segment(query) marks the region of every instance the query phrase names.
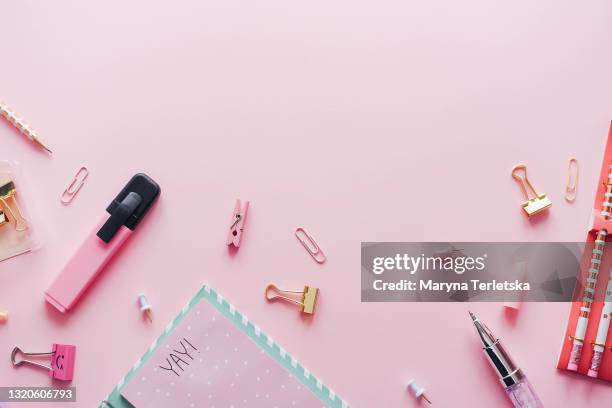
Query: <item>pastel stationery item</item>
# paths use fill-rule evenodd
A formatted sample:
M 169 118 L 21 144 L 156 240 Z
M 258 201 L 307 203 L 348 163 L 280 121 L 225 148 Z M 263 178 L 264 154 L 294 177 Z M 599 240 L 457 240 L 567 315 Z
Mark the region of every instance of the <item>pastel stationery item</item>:
M 138 301 L 140 310 L 147 318 L 151 323 L 152 321 L 152 313 L 151 311 L 152 307 L 150 303 L 148 301 L 144 294 L 139 294 L 138 297 Z
M 292 291 L 279 289 L 276 285 L 271 283 L 266 286 L 265 291 L 265 296 L 268 301 L 272 301 L 277 299 L 292 303 L 299 306 L 301 312 L 310 315 L 314 314 L 316 304 L 318 297 L 319 290 L 318 288 L 306 285 L 302 291 Z M 282 295 L 287 294 L 291 296 L 298 294 L 301 296 L 299 301 L 293 298 Z
M 567 369 L 571 371 L 577 371 L 582 357 L 582 352 L 586 333 L 591 315 L 591 309 L 594 303 L 600 269 L 606 244 L 607 230 L 601 230 L 597 232 L 591 253 L 591 257 L 589 263 L 588 273 L 582 294 L 582 299 L 581 312 L 579 316 L 574 334 L 570 337 L 573 345 Z
M 45 293 L 45 300 L 62 312 L 66 312 L 72 309 L 81 296 L 92 283 L 108 262 L 130 236 L 156 200 L 160 193 L 160 188 L 151 178 L 144 174 L 138 173 L 132 178 L 107 208 L 105 214 L 92 231 L 86 238 Z
M 557 364 L 557 368 L 576 372 L 589 377 L 595 377 L 612 382 L 612 345 L 606 329 L 609 324 L 612 295 L 608 296 L 610 274 L 612 259 L 607 240 L 612 230 L 612 125 L 611 125 L 598 180 L 592 215 L 586 238 L 586 245 L 581 258 L 577 284 L 563 340 L 561 352 Z
M 70 183 L 63 192 L 60 198 L 60 202 L 65 205 L 69 205 L 74 199 L 77 194 L 83 186 L 85 181 L 88 176 L 89 172 L 88 168 L 85 166 L 81 166 L 73 177 Z
M 578 162 L 576 158 L 573 157 L 569 159 L 567 180 L 565 190 L 565 197 L 566 201 L 570 202 L 574 201 L 577 195 L 577 189 L 579 173 L 579 166 Z
M 238 248 L 244 231 L 244 226 L 246 219 L 249 206 L 249 201 L 244 200 L 236 199 L 228 233 L 226 243 L 228 246 L 232 245 Z
M 0 261 L 38 249 L 41 245 L 40 222 L 31 210 L 34 203 L 27 188 L 27 184 L 20 167 L 17 163 L 8 161 L 0 161 Z
M 468 312 L 471 318 L 474 326 L 483 346 L 483 351 L 497 375 L 509 399 L 515 408 L 543 408 L 543 405 L 527 377 L 510 356 L 508 352 L 501 342 L 500 339 L 493 335 L 490 329 L 471 312 Z
M 7 121 L 13 125 L 16 129 L 24 135 L 32 142 L 45 150 L 51 154 L 52 152 L 46 145 L 41 142 L 36 132 L 34 131 L 3 103 L 0 103 L 0 116 L 4 117 Z
M 422 397 L 427 403 L 431 404 L 431 402 L 424 392 L 426 391 L 423 387 L 419 386 L 413 379 L 408 382 L 407 386 L 408 390 L 412 396 L 418 400 Z
M 76 346 L 72 345 L 58 344 L 53 344 L 51 352 L 36 353 L 24 352 L 18 347 L 14 348 L 11 354 L 11 362 L 16 367 L 28 365 L 48 370 L 50 376 L 54 379 L 64 381 L 70 381 L 73 379 L 76 354 Z M 23 359 L 19 359 L 18 356 L 28 356 L 36 358 L 43 357 L 50 357 L 50 365 L 48 366 L 35 361 Z
M 611 268 L 609 279 L 606 290 L 604 305 L 599 320 L 596 338 L 592 345 L 593 349 L 593 353 L 589 369 L 587 373 L 588 377 L 596 378 L 599 376 L 599 372 L 608 341 L 610 321 L 612 317 L 612 270 Z
M 0 310 L 0 323 L 3 323 L 7 321 L 9 317 L 9 315 L 8 311 L 6 311 Z
M 347 408 L 348 404 L 265 333 L 211 287 L 205 285 L 172 322 L 101 405 L 101 407 L 124 408 L 133 406 L 147 408 L 168 407 L 179 408 L 199 405 L 221 407 L 314 407 Z
M 13 226 L 14 230 L 20 232 L 28 230 L 28 223 L 21 211 L 19 204 L 16 199 L 17 190 L 13 181 L 9 179 L 0 180 L 0 202 L 2 205 L 2 210 L 0 210 L 0 227 L 8 224 Z
M 527 216 L 531 217 L 538 214 L 547 209 L 552 205 L 552 203 L 546 194 L 537 192 L 527 177 L 527 167 L 523 164 L 517 164 L 512 170 L 511 175 L 519 184 L 526 200 L 521 205 Z
M 295 231 L 295 235 L 302 245 L 317 263 L 324 263 L 326 260 L 326 256 L 311 235 L 307 233 L 305 229 L 301 227 L 297 227 Z

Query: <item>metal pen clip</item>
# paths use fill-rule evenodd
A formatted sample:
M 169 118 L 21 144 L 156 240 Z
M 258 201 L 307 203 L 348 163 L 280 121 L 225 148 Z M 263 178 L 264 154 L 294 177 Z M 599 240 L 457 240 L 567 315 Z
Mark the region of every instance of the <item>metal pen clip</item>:
M 61 195 L 60 200 L 62 204 L 66 205 L 70 204 L 76 195 L 80 190 L 84 184 L 85 179 L 88 177 L 89 172 L 87 166 L 81 166 L 73 178 L 68 186 Z
M 307 233 L 302 227 L 298 227 L 295 231 L 295 235 L 300 242 L 316 262 L 323 263 L 327 260 L 325 255 L 312 236 Z

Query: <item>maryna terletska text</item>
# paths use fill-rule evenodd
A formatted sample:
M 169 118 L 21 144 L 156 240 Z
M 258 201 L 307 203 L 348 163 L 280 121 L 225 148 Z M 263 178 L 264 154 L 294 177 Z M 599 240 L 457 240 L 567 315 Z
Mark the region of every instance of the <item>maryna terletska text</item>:
M 490 281 L 472 280 L 468 282 L 436 282 L 432 280 L 422 280 L 416 281 L 402 280 L 394 282 L 384 282 L 381 280 L 375 280 L 373 283 L 373 289 L 377 291 L 418 291 L 449 292 L 470 290 L 479 291 L 530 291 L 530 286 L 529 282 L 522 282 L 518 280 L 510 281 L 498 281 L 494 280 Z

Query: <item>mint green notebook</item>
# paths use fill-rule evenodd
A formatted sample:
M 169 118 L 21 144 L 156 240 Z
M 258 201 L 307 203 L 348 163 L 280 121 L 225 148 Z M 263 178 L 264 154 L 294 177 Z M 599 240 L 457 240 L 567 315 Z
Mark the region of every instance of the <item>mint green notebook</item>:
M 311 373 L 266 334 L 261 331 L 258 326 L 250 321 L 232 305 L 213 289 L 205 284 L 166 328 L 162 334 L 157 338 L 145 353 L 122 379 L 101 404 L 99 408 L 133 408 L 132 404 L 122 396 L 122 390 L 138 373 L 141 368 L 156 351 L 159 345 L 163 344 L 165 340 L 185 317 L 189 315 L 193 308 L 203 300 L 213 307 L 243 333 L 247 336 L 262 350 L 309 390 L 328 408 L 348 408 L 349 404 L 337 395 L 319 379 Z

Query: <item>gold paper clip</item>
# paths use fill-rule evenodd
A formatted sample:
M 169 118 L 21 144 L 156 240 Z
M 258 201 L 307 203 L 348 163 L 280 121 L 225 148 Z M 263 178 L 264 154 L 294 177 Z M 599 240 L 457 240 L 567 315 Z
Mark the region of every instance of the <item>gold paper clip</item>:
M 530 217 L 543 211 L 550 207 L 552 203 L 546 194 L 538 194 L 528 179 L 526 165 L 522 164 L 517 164 L 512 170 L 512 176 L 519 184 L 527 201 L 522 203 L 522 206 L 527 215 Z M 522 169 L 524 174 L 522 177 L 517 174 Z M 532 192 L 533 198 L 529 197 Z
M 62 204 L 66 205 L 70 204 L 76 195 L 84 184 L 85 180 L 88 176 L 89 172 L 87 166 L 82 166 L 77 172 L 68 186 L 64 191 L 61 196 L 60 200 Z
M 272 301 L 278 298 L 300 306 L 300 312 L 307 314 L 314 314 L 316 303 L 318 296 L 319 289 L 311 286 L 304 286 L 303 291 L 291 291 L 279 289 L 276 285 L 271 283 L 265 287 L 265 296 L 268 301 Z M 299 301 L 289 297 L 281 295 L 284 293 L 301 294 L 301 300 Z
M 566 201 L 571 202 L 575 200 L 577 193 L 577 188 L 579 172 L 579 167 L 578 162 L 576 158 L 572 157 L 569 161 L 568 168 L 568 173 L 566 187 L 565 197 Z
M 28 228 L 27 224 L 27 220 L 23 217 L 18 204 L 15 198 L 16 188 L 13 181 L 9 180 L 0 185 L 0 201 L 7 212 L 11 215 L 15 222 L 15 231 L 24 231 Z M 3 210 L 0 210 L 0 226 L 9 223 L 9 219 Z M 8 201 L 9 199 L 13 200 L 18 216 L 13 211 Z
M 324 263 L 326 260 L 326 256 L 315 241 L 313 237 L 306 232 L 303 227 L 299 227 L 295 229 L 295 234 L 297 238 L 303 246 L 317 263 Z

